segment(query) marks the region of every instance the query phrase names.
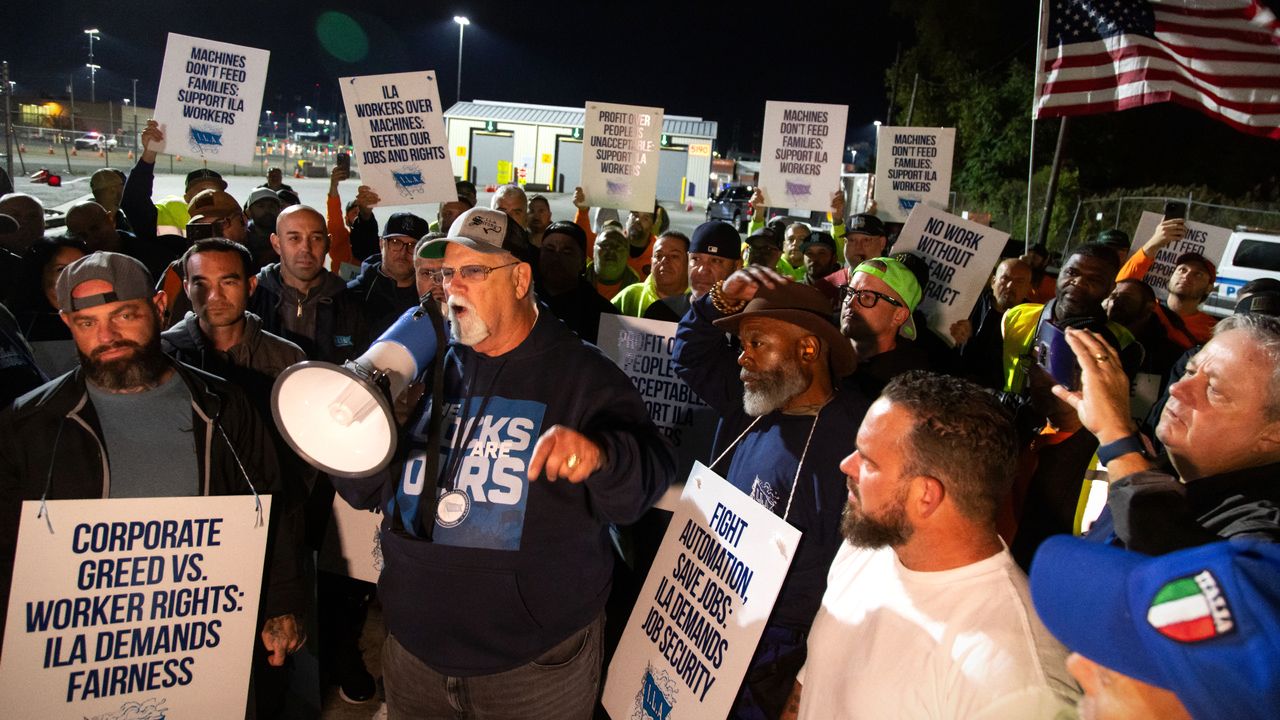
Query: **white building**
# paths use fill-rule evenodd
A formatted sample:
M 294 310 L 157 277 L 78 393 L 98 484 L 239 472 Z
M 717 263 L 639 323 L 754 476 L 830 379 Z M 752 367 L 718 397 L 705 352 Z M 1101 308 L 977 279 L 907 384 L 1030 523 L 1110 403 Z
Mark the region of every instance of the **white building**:
M 445 112 L 446 131 L 455 177 L 470 180 L 480 187 L 516 182 L 532 190 L 571 192 L 581 181 L 584 109 L 475 100 L 457 103 Z M 711 169 L 712 148 L 717 132 L 717 122 L 691 117 L 664 115 L 657 200 L 684 204 L 687 198 L 700 205 L 705 205 Z

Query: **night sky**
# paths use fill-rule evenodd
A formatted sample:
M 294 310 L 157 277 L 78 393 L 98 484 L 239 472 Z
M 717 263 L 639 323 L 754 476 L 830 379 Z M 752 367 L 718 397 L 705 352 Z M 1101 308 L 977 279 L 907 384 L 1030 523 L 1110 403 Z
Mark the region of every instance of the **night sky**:
M 872 120 L 885 118 L 888 94 L 885 79 L 897 50 L 914 44 L 913 22 L 888 11 L 890 0 L 857 0 L 840 4 L 779 2 L 760 10 L 729 2 L 503 2 L 411 3 L 386 0 L 312 4 L 234 0 L 162 3 L 155 0 L 6 0 L 0 3 L 1 55 L 10 62 L 18 93 L 64 97 L 68 74 L 74 74 L 77 101 L 89 96 L 87 28 L 98 27 L 103 38 L 95 44 L 99 99 L 120 100 L 132 94 L 131 78 L 138 78 L 138 103 L 153 107 L 167 31 L 266 49 L 272 54 L 263 108 L 278 118 L 311 104 L 313 117 L 335 119 L 341 108 L 337 77 L 435 69 L 446 107 L 455 103 L 458 39 L 455 13 L 471 18 L 464 39 L 463 98 L 580 107 L 588 100 L 663 107 L 668 115 L 696 116 L 720 122 L 716 151 L 756 153 L 766 99 L 850 105 L 846 146 L 873 142 Z M 1081 179 L 1095 189 L 1163 184 L 1206 184 L 1224 192 L 1241 193 L 1263 182 L 1275 187 L 1280 142 L 1244 135 L 1195 111 L 1167 104 L 1078 119 L 1067 159 L 1089 170 Z M 999 27 L 955 28 L 955 47 L 984 36 L 995 40 L 981 55 L 999 59 L 988 72 L 1014 57 L 1033 60 L 1037 5 L 1031 0 L 981 0 L 981 6 L 1007 8 L 988 16 Z M 1053 144 L 1047 142 L 1037 161 L 1048 164 Z M 903 77 L 901 93 L 910 93 L 910 81 Z
M 909 43 L 910 24 L 889 17 L 886 1 L 847 3 L 837 10 L 779 2 L 768 11 L 750 11 L 744 3 L 668 3 L 532 2 L 410 3 L 375 0 L 341 4 L 224 0 L 212 3 L 65 0 L 4 2 L 1 26 L 23 30 L 5 33 L 4 53 L 20 92 L 64 96 L 67 75 L 74 72 L 77 101 L 89 97 L 87 28 L 99 28 L 102 39 L 94 43 L 98 99 L 130 97 L 136 76 L 140 106 L 153 107 L 167 31 L 271 50 L 272 54 L 264 107 L 277 115 L 313 105 L 313 117 L 335 117 L 340 110 L 338 76 L 435 69 L 447 107 L 454 102 L 459 28 L 451 18 L 462 13 L 472 21 L 464 36 L 463 98 L 581 107 L 588 100 L 660 106 L 670 115 L 690 115 L 720 121 L 719 151 L 736 144 L 755 147 L 766 99 L 850 104 L 849 143 L 871 139 L 870 122 L 884 116 L 887 100 L 883 81 L 900 39 Z M 334 28 L 336 41 L 321 42 L 319 27 Z

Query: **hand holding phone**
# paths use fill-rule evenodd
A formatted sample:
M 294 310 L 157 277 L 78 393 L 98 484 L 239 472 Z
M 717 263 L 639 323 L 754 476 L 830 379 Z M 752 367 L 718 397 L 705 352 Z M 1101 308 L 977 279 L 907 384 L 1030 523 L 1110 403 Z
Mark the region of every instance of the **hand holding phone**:
M 1185 202 L 1175 201 L 1169 201 L 1165 203 L 1163 216 L 1165 220 L 1182 219 L 1186 219 L 1187 205 Z

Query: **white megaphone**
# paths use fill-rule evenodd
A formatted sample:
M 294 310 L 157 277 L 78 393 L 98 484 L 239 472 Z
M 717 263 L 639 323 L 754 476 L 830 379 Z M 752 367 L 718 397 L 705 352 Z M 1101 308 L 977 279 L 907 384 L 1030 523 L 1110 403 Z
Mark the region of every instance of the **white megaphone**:
M 436 330 L 424 305 L 410 308 L 359 357 L 340 366 L 322 361 L 306 361 L 290 366 L 277 377 L 272 391 L 272 410 L 275 421 L 288 445 L 315 468 L 339 477 L 366 477 L 384 469 L 396 450 L 397 426 L 392 403 L 432 360 L 438 348 Z

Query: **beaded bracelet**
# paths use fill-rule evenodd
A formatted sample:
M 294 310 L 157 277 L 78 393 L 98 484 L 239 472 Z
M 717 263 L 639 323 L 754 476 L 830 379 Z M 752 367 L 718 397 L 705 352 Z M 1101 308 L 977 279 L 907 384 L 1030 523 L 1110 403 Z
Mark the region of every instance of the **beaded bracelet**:
M 723 281 L 717 281 L 713 286 L 710 293 L 713 306 L 722 314 L 729 315 L 740 312 L 747 305 L 747 301 L 730 302 L 723 296 Z

